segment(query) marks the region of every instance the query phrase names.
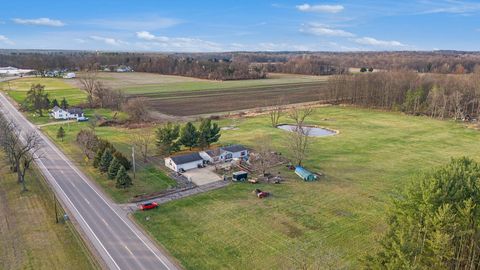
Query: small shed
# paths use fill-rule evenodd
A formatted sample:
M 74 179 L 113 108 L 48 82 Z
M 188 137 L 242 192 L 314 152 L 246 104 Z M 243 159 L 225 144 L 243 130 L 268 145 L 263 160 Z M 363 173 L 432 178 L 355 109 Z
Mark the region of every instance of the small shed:
M 247 180 L 248 174 L 247 172 L 243 171 L 237 171 L 239 172 L 234 172 L 232 176 L 233 181 L 242 181 L 242 182 Z
M 315 181 L 317 178 L 317 176 L 304 168 L 305 167 L 300 166 L 296 166 L 295 169 L 295 173 L 301 178 L 305 181 Z

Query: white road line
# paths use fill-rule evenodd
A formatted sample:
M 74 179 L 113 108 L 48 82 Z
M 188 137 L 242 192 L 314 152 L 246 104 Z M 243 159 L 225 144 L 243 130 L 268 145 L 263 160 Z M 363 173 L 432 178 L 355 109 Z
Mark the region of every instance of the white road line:
M 98 242 L 109 257 L 116 267 L 117 269 L 121 270 L 121 269 L 111 255 L 97 236 L 86 221 L 70 199 L 68 197 L 64 191 L 61 187 L 57 182 L 53 176 L 48 170 L 41 160 L 38 160 L 39 165 L 41 165 L 46 173 L 52 178 L 50 179 L 54 179 L 56 181 L 53 181 L 57 186 L 69 203 L 74 209 L 77 213 L 78 215 Z
M 37 131 L 34 125 L 27 120 L 21 115 L 22 120 L 24 120 L 29 126 L 35 130 L 50 147 L 54 151 L 58 154 L 60 158 L 68 164 L 70 168 L 74 170 L 78 175 L 101 199 L 122 221 L 135 235 L 149 250 L 167 269 L 171 269 L 153 250 L 138 234 L 117 212 L 105 199 L 104 197 L 100 195 L 97 191 L 89 182 L 89 180 L 85 179 L 83 173 L 79 172 L 75 166 L 73 166 L 63 153 L 61 153 L 45 135 Z M 66 197 L 66 194 L 56 181 L 56 179 L 48 172 L 52 177 L 55 181 L 58 186 L 65 195 Z M 7 100 L 7 104 L 15 110 L 17 109 Z M 106 250 L 102 243 L 101 243 L 96 235 L 94 235 L 95 237 L 106 251 Z M 115 264 L 118 268 L 118 266 L 109 253 L 108 254 Z M 4 95 L 0 93 L 0 94 L 4 98 L 2 99 L 6 99 Z M 72 206 L 76 209 L 74 205 L 72 202 Z M 87 225 L 91 231 L 90 226 Z M 42 163 L 43 167 L 46 168 Z M 70 199 L 66 198 L 71 202 Z M 85 220 L 81 217 L 85 222 Z
M 64 196 L 64 197 L 77 213 L 80 218 L 85 225 L 106 253 L 113 263 L 117 269 L 121 270 L 121 269 L 108 251 L 95 233 L 84 218 L 80 212 L 73 203 L 58 183 L 55 178 L 49 171 L 46 167 L 41 159 L 38 158 L 38 155 L 34 154 L 36 158 L 36 163 L 42 167 L 43 167 L 43 171 L 48 174 L 50 178 L 54 180 L 55 181 L 52 181 L 58 188 Z
M 127 251 L 133 256 L 135 255 L 131 252 L 131 251 L 127 246 L 124 246 Z

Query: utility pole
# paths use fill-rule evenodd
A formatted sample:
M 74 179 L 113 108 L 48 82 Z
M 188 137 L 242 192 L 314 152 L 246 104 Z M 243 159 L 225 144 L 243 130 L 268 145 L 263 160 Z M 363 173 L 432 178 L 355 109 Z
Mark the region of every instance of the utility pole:
M 133 145 L 132 148 L 132 155 L 133 171 L 133 177 L 135 181 L 136 175 L 136 171 L 135 156 L 135 150 Z
M 57 203 L 55 194 L 53 194 L 54 201 L 54 205 L 55 215 L 56 223 L 59 223 L 57 211 Z

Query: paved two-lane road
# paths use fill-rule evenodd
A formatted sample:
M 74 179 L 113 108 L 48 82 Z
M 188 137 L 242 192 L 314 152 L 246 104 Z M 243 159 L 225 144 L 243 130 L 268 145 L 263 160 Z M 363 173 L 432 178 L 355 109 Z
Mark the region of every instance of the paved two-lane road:
M 39 134 L 44 145 L 41 150 L 42 158 L 37 161 L 39 167 L 54 189 L 57 196 L 68 209 L 84 234 L 102 258 L 106 266 L 111 269 L 147 269 L 151 270 L 156 269 L 174 270 L 179 268 L 170 259 L 155 246 L 133 222 L 94 185 L 90 181 L 57 147 L 22 115 L 9 101 L 4 95 L 0 92 L 0 111 L 17 124 L 25 132 L 35 131 Z

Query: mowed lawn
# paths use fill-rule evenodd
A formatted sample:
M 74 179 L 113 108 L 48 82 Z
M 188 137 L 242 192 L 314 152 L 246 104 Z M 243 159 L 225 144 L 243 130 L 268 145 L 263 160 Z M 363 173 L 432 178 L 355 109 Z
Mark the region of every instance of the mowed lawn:
M 72 225 L 60 224 L 55 223 L 54 207 L 51 193 L 45 193 L 46 188 L 40 184 L 39 175 L 35 173 L 27 175 L 28 192 L 21 193 L 21 188 L 16 180 L 16 176 L 10 173 L 7 165 L 0 153 L 0 176 L 1 180 L 0 191 L 0 269 L 43 269 L 47 270 L 54 269 L 94 269 L 98 268 L 91 261 L 88 252 L 81 242 L 79 236 L 74 234 Z
M 308 123 L 331 128 L 341 132 L 335 136 L 312 139 L 311 149 L 305 164 L 309 170 L 325 172 L 326 176 L 313 183 L 303 182 L 292 173 L 282 169 L 282 174 L 289 179 L 280 185 L 254 185 L 243 183 L 233 184 L 226 188 L 168 203 L 152 211 L 135 213 L 135 218 L 188 269 L 288 269 L 295 265 L 292 260 L 300 254 L 307 254 L 323 264 L 332 263 L 338 268 L 358 269 L 362 258 L 379 247 L 376 241 L 385 230 L 385 211 L 390 199 L 416 174 L 447 162 L 452 157 L 469 156 L 480 161 L 480 132 L 466 127 L 461 123 L 370 110 L 336 107 L 318 108 Z M 254 148 L 257 136 L 264 134 L 270 137 L 277 150 L 288 156 L 286 131 L 270 127 L 267 116 L 237 120 L 223 120 L 222 125 L 238 125 L 238 130 L 222 131 L 222 143 L 241 143 Z M 251 192 L 256 187 L 272 192 L 270 199 L 258 200 Z M 281 122 L 290 122 L 284 118 Z
M 49 78 L 35 77 L 33 78 L 22 78 L 6 82 L 0 82 L 0 89 L 10 96 L 13 100 L 19 104 L 23 103 L 32 84 L 40 84 L 45 86 L 45 92 L 49 94 L 50 101 L 56 99 L 60 103 L 64 97 L 70 106 L 75 106 L 87 102 L 87 94 L 79 88 L 71 86 L 70 84 L 66 83 L 64 79 L 56 78 Z M 35 113 L 26 113 L 26 117 L 33 123 L 38 124 L 44 124 L 55 121 L 48 116 L 48 111 L 44 110 L 42 118 Z
M 40 84 L 45 86 L 45 92 L 49 94 L 49 100 L 57 99 L 59 104 L 63 98 L 66 98 L 70 106 L 74 106 L 86 102 L 86 93 L 80 89 L 76 87 L 71 86 L 70 84 L 66 83 L 64 79 L 54 78 L 45 78 L 37 77 L 35 78 L 23 78 L 6 82 L 0 83 L 0 88 L 7 92 L 16 102 L 21 103 L 23 102 L 25 98 L 27 93 L 30 89 L 33 84 Z
M 119 189 L 115 187 L 115 180 L 109 180 L 105 174 L 100 173 L 97 169 L 92 166 L 92 160 L 87 160 L 81 149 L 75 141 L 78 133 L 81 129 L 88 129 L 87 123 L 68 123 L 61 125 L 52 125 L 42 127 L 42 131 L 53 141 L 57 144 L 67 156 L 71 158 L 77 166 L 81 167 L 84 172 L 98 183 L 103 189 L 107 193 L 117 202 L 123 203 L 127 202 L 132 198 L 137 195 L 161 191 L 175 186 L 176 182 L 170 178 L 161 170 L 153 164 L 149 163 L 145 164 L 143 163 L 139 153 L 137 153 L 137 172 L 136 177 L 133 181 L 133 186 L 127 189 Z M 135 139 L 135 134 L 139 134 L 143 132 L 152 132 L 151 130 L 139 129 L 129 129 L 113 127 L 97 127 L 95 131 L 98 136 L 109 141 L 131 161 L 131 148 Z M 60 126 L 63 126 L 67 136 L 62 140 L 55 137 Z M 129 173 L 133 180 L 133 173 L 130 169 Z

